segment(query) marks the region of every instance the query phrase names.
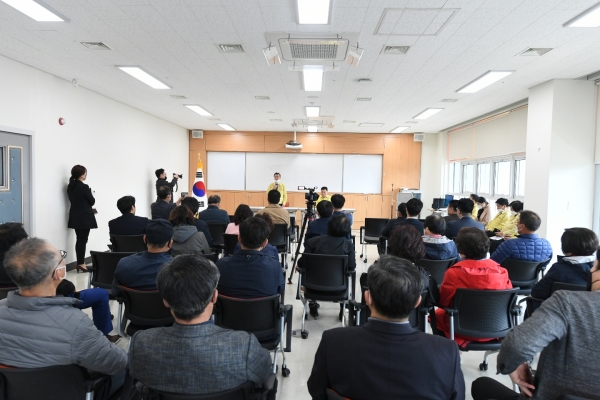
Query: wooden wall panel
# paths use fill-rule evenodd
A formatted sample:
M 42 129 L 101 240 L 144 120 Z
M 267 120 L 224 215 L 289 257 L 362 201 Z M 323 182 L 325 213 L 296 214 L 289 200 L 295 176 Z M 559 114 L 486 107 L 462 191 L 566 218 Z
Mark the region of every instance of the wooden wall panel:
M 285 146 L 286 143 L 293 139 L 293 133 L 287 132 L 279 133 L 274 135 L 271 131 L 265 134 L 265 152 L 277 152 L 300 153 L 323 153 L 323 137 L 317 134 L 297 133 L 297 139 L 304 147 L 300 150 L 287 149 Z
M 205 143 L 205 139 L 193 139 L 191 135 L 191 131 L 189 131 L 189 136 L 190 140 L 189 149 L 190 154 L 189 159 L 190 166 L 189 171 L 188 179 L 190 191 L 194 182 L 197 168 L 198 153 L 199 154 L 203 163 L 203 171 L 206 175 L 207 169 Z M 205 181 L 206 184 L 206 178 Z
M 379 136 L 373 136 L 372 138 L 360 137 L 356 137 L 353 135 L 347 135 L 345 136 L 337 136 L 330 137 L 328 136 L 324 137 L 324 146 L 323 151 L 324 153 L 347 154 L 384 154 L 384 138 Z
M 206 151 L 226 151 L 265 152 L 264 135 L 234 134 L 218 135 L 205 135 L 206 141 Z
M 220 208 L 227 211 L 229 215 L 233 215 L 237 206 L 235 203 L 235 198 L 236 192 L 230 191 L 218 191 L 220 190 L 215 191 L 207 190 L 207 196 L 216 195 L 221 196 L 221 203 Z

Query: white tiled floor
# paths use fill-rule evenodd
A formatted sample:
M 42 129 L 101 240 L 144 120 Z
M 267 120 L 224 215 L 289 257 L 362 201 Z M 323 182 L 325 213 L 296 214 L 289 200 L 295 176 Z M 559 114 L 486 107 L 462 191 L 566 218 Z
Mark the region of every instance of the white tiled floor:
M 286 361 L 291 373 L 289 377 L 283 378 L 279 372 L 278 377 L 279 383 L 278 400 L 289 400 L 310 399 L 306 384 L 312 368 L 314 356 L 324 330 L 342 326 L 338 319 L 339 309 L 339 304 L 320 302 L 319 316 L 317 321 L 310 316 L 307 320 L 306 327 L 310 333 L 308 338 L 304 340 L 298 337 L 292 337 L 292 353 L 286 353 Z M 466 399 L 472 399 L 470 392 L 471 382 L 481 376 L 488 376 L 498 380 L 511 388 L 511 383 L 508 376 L 496 375 L 496 355 L 489 356 L 489 371 L 479 371 L 479 365 L 483 359 L 483 352 L 463 352 L 462 357 L 462 368 L 466 385 Z M 295 330 L 301 327 L 302 303 L 295 299 L 296 294 L 297 274 L 293 278 L 294 285 L 287 285 L 286 290 L 285 303 L 294 305 L 294 315 L 293 326 Z M 357 244 L 357 278 L 362 273 L 367 271 L 368 267 L 378 258 L 376 246 L 367 246 L 368 264 L 359 258 L 361 247 Z M 69 273 L 68 279 L 73 281 L 78 289 L 87 288 L 88 274 L 77 274 L 73 271 Z M 116 319 L 118 306 L 116 302 L 111 302 L 111 309 L 115 317 L 114 325 L 116 334 Z M 122 339 L 119 344 L 126 349 L 127 341 Z M 288 255 L 290 271 L 292 263 Z M 281 356 L 278 363 L 281 365 Z

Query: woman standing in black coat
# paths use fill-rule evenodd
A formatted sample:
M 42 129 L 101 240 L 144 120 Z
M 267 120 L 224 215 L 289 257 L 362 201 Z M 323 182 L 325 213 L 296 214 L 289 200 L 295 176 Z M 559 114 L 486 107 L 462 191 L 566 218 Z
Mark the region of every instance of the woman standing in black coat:
M 87 169 L 81 165 L 77 165 L 72 168 L 67 193 L 71 204 L 69 213 L 68 228 L 75 230 L 76 236 L 76 242 L 75 246 L 77 262 L 77 271 L 88 272 L 85 262 L 86 245 L 90 231 L 90 229 L 96 229 L 97 225 L 95 217 L 96 210 L 91 207 L 95 204 L 95 199 L 89 186 L 83 183 L 87 176 Z

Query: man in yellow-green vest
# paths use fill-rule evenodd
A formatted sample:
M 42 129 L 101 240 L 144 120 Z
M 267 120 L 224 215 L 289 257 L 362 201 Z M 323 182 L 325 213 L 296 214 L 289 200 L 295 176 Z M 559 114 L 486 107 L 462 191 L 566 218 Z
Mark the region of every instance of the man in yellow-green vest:
M 286 206 L 288 200 L 287 199 L 287 193 L 285 185 L 281 182 L 281 174 L 275 171 L 274 176 L 274 182 L 269 185 L 267 191 L 267 195 L 270 190 L 276 190 L 281 194 L 280 203 L 278 203 L 282 206 Z

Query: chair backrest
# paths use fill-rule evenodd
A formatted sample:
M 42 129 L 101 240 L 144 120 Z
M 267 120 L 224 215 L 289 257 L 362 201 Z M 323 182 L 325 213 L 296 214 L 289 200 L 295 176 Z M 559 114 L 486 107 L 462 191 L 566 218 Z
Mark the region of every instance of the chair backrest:
M 144 235 L 110 235 L 110 239 L 113 246 L 113 252 L 139 252 L 147 250 L 147 247 L 143 240 Z
M 125 306 L 124 317 L 133 323 L 138 325 L 149 326 L 165 326 L 173 323 L 174 319 L 169 309 L 164 305 L 163 300 L 158 291 L 141 291 L 118 285 L 121 290 Z
M 540 262 L 536 261 L 524 261 L 511 258 L 508 258 L 500 265 L 507 270 L 510 279 L 514 288 L 515 287 L 519 286 L 521 289 L 531 287 L 538 282 L 538 276 L 543 266 L 547 264 L 549 260 L 545 260 Z
M 0 398 L 11 400 L 16 399 L 72 400 L 82 400 L 86 398 L 86 386 L 82 369 L 76 365 L 72 364 L 39 368 L 16 368 L 4 367 L 0 368 Z
M 424 290 L 421 294 L 421 298 L 422 298 L 421 302 L 419 306 L 413 309 L 408 319 L 410 325 L 414 328 L 423 332 L 425 332 L 425 325 L 428 323 L 425 319 L 426 313 L 430 310 L 424 305 L 425 301 L 427 295 L 428 297 L 428 291 Z
M 416 260 L 415 264 L 423 268 L 429 272 L 431 276 L 439 287 L 442 283 L 444 278 L 445 273 L 451 265 L 455 264 L 456 258 L 451 259 L 441 260 L 432 260 L 426 259 Z
M 208 223 L 209 231 L 211 236 L 213 240 L 213 246 L 222 245 L 224 245 L 224 238 L 223 236 L 226 230 L 227 226 L 227 224 L 221 223 Z
M 18 289 L 18 287 L 0 287 L 0 300 L 3 299 L 7 298 L 8 293 L 10 292 Z
M 90 251 L 93 268 L 91 279 L 91 284 L 95 287 L 103 288 L 109 290 L 111 289 L 114 276 L 118 263 L 123 258 L 137 253 L 129 252 L 106 252 Z
M 223 234 L 224 242 L 224 256 L 228 256 L 233 254 L 238 242 L 238 235 L 234 234 Z
M 268 238 L 268 242 L 272 245 L 278 247 L 278 249 L 281 247 L 285 247 L 287 242 L 287 224 L 274 224 L 274 228 L 271 232 Z
M 136 386 L 137 391 L 142 394 L 142 399 L 163 400 L 250 400 L 255 398 L 254 393 L 255 391 L 253 382 L 249 381 L 240 386 L 220 392 L 207 394 L 181 394 L 164 392 L 151 389 L 149 387 L 139 383 Z
M 385 218 L 365 218 L 365 231 L 364 235 L 367 236 L 377 237 L 381 237 L 384 229 L 389 221 L 389 219 Z
M 551 289 L 551 293 L 553 293 L 558 290 L 580 291 L 587 291 L 587 287 L 583 285 L 579 285 L 567 283 L 559 282 L 553 282 Z
M 241 330 L 253 334 L 259 339 L 273 336 L 279 334 L 280 322 L 278 312 L 280 305 L 280 296 L 276 295 L 255 299 L 240 299 L 219 295 L 215 309 L 215 325 L 234 330 Z
M 234 222 L 234 215 L 228 215 L 230 223 Z
M 502 338 L 512 330 L 514 326 L 514 319 L 513 310 L 517 297 L 518 288 L 503 290 L 480 290 L 466 289 L 458 288 L 454 298 L 454 304 L 453 308 L 458 310 L 457 319 L 455 316 L 455 335 L 462 336 L 468 336 L 478 338 Z
M 323 292 L 340 292 L 348 289 L 348 280 L 347 276 L 348 266 L 348 255 L 328 255 L 304 253 L 302 256 L 302 280 L 301 285 L 308 289 Z

